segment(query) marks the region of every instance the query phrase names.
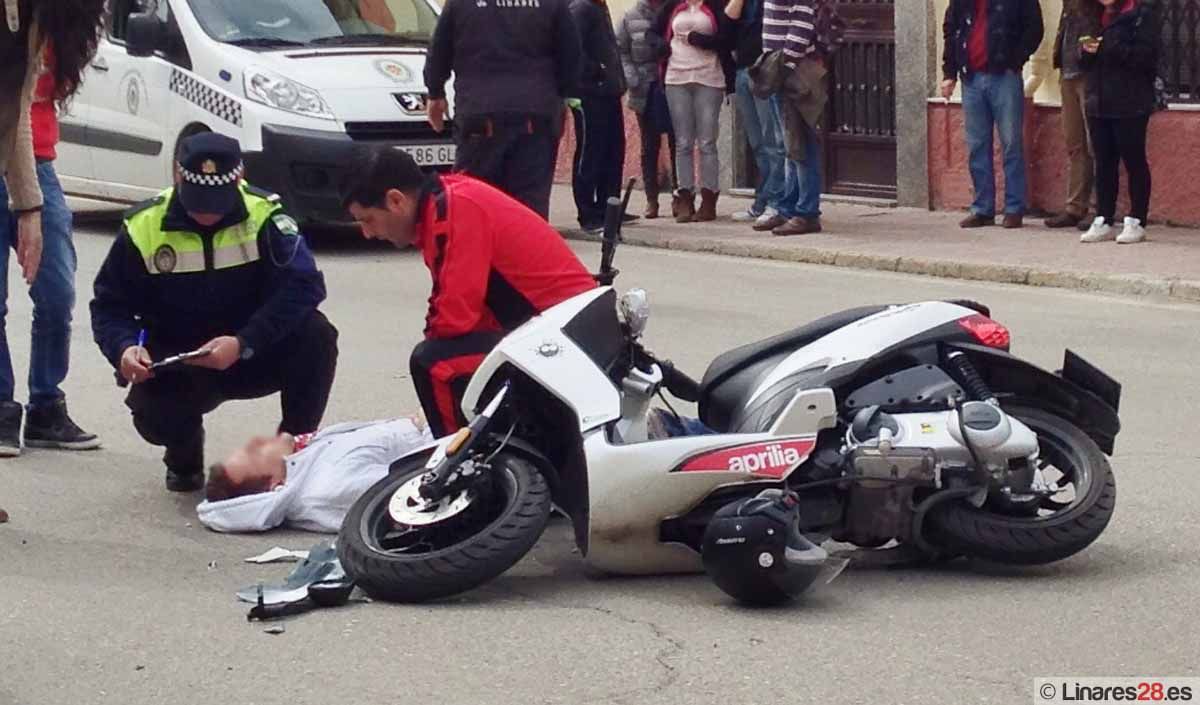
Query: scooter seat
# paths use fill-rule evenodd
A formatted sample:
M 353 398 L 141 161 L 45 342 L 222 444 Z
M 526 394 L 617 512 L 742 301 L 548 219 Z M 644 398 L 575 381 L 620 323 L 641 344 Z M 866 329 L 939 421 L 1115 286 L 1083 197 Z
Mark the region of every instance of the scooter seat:
M 699 404 L 700 418 L 706 426 L 720 432 L 731 432 L 730 426 L 739 409 L 745 405 L 762 377 L 793 352 L 847 325 L 885 310 L 886 305 L 860 307 L 829 315 L 779 335 L 733 349 L 717 357 L 708 368 L 702 380 Z M 737 429 L 746 433 L 763 429 Z

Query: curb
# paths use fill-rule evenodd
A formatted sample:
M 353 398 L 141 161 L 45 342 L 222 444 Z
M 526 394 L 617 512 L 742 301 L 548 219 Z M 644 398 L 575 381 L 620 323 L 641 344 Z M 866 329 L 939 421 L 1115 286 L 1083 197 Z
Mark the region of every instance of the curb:
M 659 249 L 707 253 L 746 258 L 813 264 L 957 279 L 1067 289 L 1127 296 L 1154 296 L 1187 303 L 1200 303 L 1200 281 L 1165 278 L 1128 274 L 1113 274 L 1050 270 L 1025 267 L 913 257 L 885 256 L 779 244 L 694 236 L 675 238 L 639 233 L 634 229 L 623 233 L 623 244 Z M 576 229 L 559 229 L 565 239 L 598 242 L 602 238 Z

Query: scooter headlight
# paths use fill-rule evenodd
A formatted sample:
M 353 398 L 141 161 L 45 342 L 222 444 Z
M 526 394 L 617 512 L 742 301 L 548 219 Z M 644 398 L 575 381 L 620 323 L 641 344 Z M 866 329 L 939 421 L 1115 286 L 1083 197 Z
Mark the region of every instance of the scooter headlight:
M 625 292 L 620 301 L 620 311 L 625 322 L 634 338 L 640 337 L 644 331 L 648 322 L 650 311 L 647 292 L 639 287 Z

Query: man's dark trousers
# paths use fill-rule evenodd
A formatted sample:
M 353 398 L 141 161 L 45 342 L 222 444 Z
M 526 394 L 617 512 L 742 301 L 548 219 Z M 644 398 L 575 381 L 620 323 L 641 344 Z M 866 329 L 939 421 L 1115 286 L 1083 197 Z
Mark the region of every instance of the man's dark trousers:
M 580 223 L 585 226 L 603 224 L 608 197 L 619 196 L 624 165 L 625 147 L 624 121 L 620 97 L 586 97 L 581 99 L 581 107 L 573 111 L 576 141 L 572 184 Z
M 475 332 L 460 337 L 444 339 L 427 339 L 416 346 L 410 357 L 410 372 L 429 427 L 435 437 L 442 437 L 465 425 L 466 420 L 461 408 L 461 403 L 467 387 L 473 375 L 488 354 L 504 336 L 499 332 Z
M 168 448 L 164 459 L 169 468 L 181 474 L 191 474 L 203 470 L 203 416 L 230 400 L 257 399 L 280 391 L 282 415 L 278 430 L 294 434 L 317 431 L 324 413 L 336 371 L 338 331 L 318 310 L 287 338 L 266 350 L 256 352 L 251 359 L 239 361 L 223 372 L 204 368 L 184 366 L 159 371 L 151 380 L 133 386 L 125 402 L 132 411 L 134 426 L 147 442 Z M 149 347 L 154 357 L 159 358 L 152 340 Z
M 473 116 L 464 118 L 456 131 L 457 155 L 455 168 L 493 185 L 527 206 L 548 220 L 559 132 L 554 121 L 545 116 L 504 114 L 488 116 Z

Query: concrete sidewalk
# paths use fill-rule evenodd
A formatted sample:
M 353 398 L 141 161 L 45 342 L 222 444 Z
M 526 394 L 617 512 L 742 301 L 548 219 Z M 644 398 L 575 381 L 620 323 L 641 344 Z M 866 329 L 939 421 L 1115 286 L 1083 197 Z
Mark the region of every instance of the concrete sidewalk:
M 1146 295 L 1200 303 L 1200 231 L 1156 225 L 1148 230 L 1148 241 L 1135 245 L 1118 245 L 1114 242 L 1084 245 L 1079 242 L 1079 230 L 1049 230 L 1037 219 L 1028 219 L 1022 230 L 1005 230 L 999 227 L 964 231 L 957 224 L 964 214 L 834 203 L 824 203 L 823 233 L 782 238 L 753 231 L 749 226 L 731 222 L 730 214 L 749 205 L 746 199 L 723 196 L 719 204 L 719 220 L 711 223 L 679 224 L 668 218 L 634 223 L 623 228 L 625 243 L 660 248 L 928 275 L 933 276 L 1086 290 L 1125 295 Z M 595 239 L 579 231 L 570 186 L 557 185 L 552 198 L 551 221 L 570 238 Z M 645 200 L 639 192 L 631 200 L 629 213 L 641 214 Z M 669 214 L 669 198 L 661 199 L 662 211 Z

